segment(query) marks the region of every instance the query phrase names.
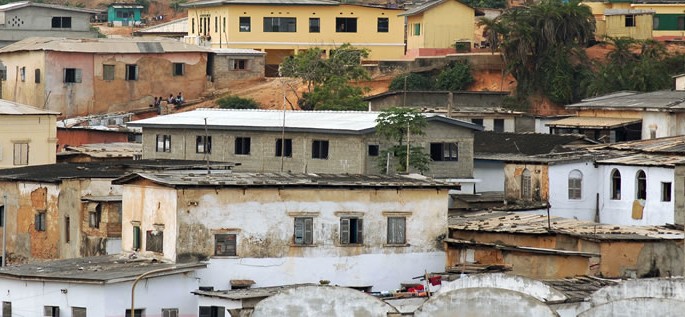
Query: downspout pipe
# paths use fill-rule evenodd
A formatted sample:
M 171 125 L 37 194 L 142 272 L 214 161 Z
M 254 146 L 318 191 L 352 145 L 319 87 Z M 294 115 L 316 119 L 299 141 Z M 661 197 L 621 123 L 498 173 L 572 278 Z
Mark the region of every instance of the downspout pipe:
M 131 288 L 131 304 L 130 317 L 135 317 L 135 288 L 138 282 L 144 278 L 152 274 L 165 272 L 175 270 L 177 266 L 171 266 L 173 267 L 163 268 L 146 272 L 138 276 L 134 281 Z

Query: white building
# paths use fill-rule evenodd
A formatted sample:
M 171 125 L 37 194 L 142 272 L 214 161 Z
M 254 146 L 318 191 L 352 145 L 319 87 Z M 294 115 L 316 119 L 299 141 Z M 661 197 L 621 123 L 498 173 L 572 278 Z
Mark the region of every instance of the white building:
M 447 230 L 447 209 L 449 184 L 419 177 L 346 175 L 342 174 L 224 173 L 213 171 L 210 175 L 194 172 L 139 173 L 115 180 L 113 184 L 123 184 L 123 212 L 122 249 L 129 252 L 138 251 L 144 256 L 153 256 L 179 262 L 198 259 L 209 261 L 208 268 L 200 273 L 201 285 L 226 290 L 231 280 L 253 280 L 256 287 L 303 283 L 315 283 L 327 279 L 331 284 L 369 289 L 389 290 L 399 288 L 399 284 L 425 272 L 444 270 L 445 254 L 439 237 Z

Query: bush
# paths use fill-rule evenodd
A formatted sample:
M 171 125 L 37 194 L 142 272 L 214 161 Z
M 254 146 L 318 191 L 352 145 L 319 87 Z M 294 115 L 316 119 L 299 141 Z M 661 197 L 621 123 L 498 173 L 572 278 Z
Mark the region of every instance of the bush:
M 403 91 L 405 86 L 405 77 L 406 79 L 406 89 L 409 91 L 426 91 L 433 90 L 433 80 L 429 76 L 417 73 L 410 73 L 408 74 L 404 74 L 394 77 L 389 86 L 389 90 L 394 91 Z
M 218 100 L 217 103 L 220 108 L 227 109 L 259 109 L 261 105 L 253 99 L 249 98 L 243 98 L 236 96 L 228 96 Z
M 438 90 L 459 91 L 466 89 L 474 80 L 474 79 L 471 73 L 471 67 L 467 61 L 458 61 L 452 63 L 442 70 L 437 77 L 436 87 Z

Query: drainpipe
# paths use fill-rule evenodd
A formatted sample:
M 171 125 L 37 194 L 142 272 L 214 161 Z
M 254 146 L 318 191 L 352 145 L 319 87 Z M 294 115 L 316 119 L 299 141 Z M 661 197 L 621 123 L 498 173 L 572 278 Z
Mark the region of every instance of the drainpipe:
M 171 267 L 165 268 L 149 271 L 142 274 L 137 277 L 134 281 L 131 288 L 131 313 L 130 317 L 135 317 L 135 306 L 134 302 L 135 298 L 135 288 L 138 282 L 142 279 L 152 274 L 170 271 L 176 269 L 176 265 Z
M 2 223 L 3 227 L 2 232 L 3 239 L 2 252 L 2 258 L 1 267 L 5 267 L 6 261 L 6 231 L 7 221 L 6 223 L 7 206 L 6 202 L 7 200 L 7 196 L 5 193 L 3 196 L 3 216 Z

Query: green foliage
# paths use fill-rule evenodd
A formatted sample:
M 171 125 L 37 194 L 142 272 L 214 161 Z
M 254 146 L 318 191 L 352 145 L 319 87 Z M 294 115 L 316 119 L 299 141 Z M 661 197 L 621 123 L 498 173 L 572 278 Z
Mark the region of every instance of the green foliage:
M 405 78 L 406 80 L 406 91 L 429 91 L 434 89 L 433 79 L 430 76 L 418 73 L 411 73 L 399 75 L 393 78 L 389 86 L 389 90 L 394 91 L 403 91 L 405 88 Z
M 217 103 L 220 108 L 227 109 L 259 109 L 261 105 L 253 99 L 249 98 L 243 98 L 236 96 L 228 96 L 217 100 Z
M 386 166 L 388 152 L 396 158 L 396 171 L 403 172 L 407 172 L 406 168 L 407 164 L 407 146 L 404 144 L 408 135 L 411 141 L 411 135 L 424 135 L 423 131 L 427 124 L 425 117 L 417 109 L 393 107 L 384 111 L 377 117 L 376 134 L 393 143 L 392 145 L 382 152 L 378 159 L 377 164 L 380 169 L 387 173 Z M 413 146 L 409 145 L 409 166 L 423 172 L 429 171 L 430 156 L 424 152 L 423 147 Z
M 457 91 L 466 89 L 474 80 L 474 79 L 471 73 L 471 68 L 467 61 L 458 61 L 452 63 L 447 67 L 441 71 L 436 80 L 436 87 L 438 90 Z
M 464 0 L 463 3 L 475 8 L 506 8 L 506 0 Z
M 175 11 L 178 12 L 182 11 L 185 9 L 180 5 L 187 3 L 187 0 L 172 0 L 170 3 L 169 7 Z
M 143 7 L 142 11 L 145 12 L 147 12 L 150 5 L 150 0 L 136 0 L 133 2 L 139 5 L 142 5 Z
M 350 82 L 371 79 L 368 73 L 361 65 L 361 59 L 368 57 L 368 49 L 358 49 L 347 43 L 331 51 L 329 59 L 325 59 L 323 51 L 319 48 L 314 48 L 302 51 L 296 55 L 285 60 L 280 67 L 280 75 L 287 77 L 295 77 L 300 79 L 306 84 L 307 90 L 298 101 L 298 105 L 305 110 L 319 109 L 338 110 L 364 110 L 366 106 L 363 101 L 364 88 L 351 85 Z

